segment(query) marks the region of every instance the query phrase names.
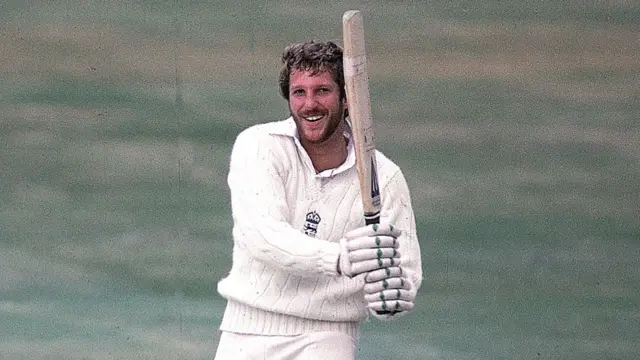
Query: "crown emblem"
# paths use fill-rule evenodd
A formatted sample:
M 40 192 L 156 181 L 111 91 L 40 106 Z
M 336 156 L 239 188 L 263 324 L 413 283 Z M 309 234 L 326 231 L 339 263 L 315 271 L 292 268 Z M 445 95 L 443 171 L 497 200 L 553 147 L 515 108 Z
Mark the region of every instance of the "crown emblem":
M 307 213 L 306 217 L 306 221 L 309 222 L 316 224 L 320 224 L 319 223 L 321 220 L 320 216 L 314 211 Z
M 307 213 L 305 218 L 306 220 L 303 228 L 303 232 L 307 235 L 313 237 L 315 237 L 321 218 L 315 211 L 310 211 L 312 212 Z

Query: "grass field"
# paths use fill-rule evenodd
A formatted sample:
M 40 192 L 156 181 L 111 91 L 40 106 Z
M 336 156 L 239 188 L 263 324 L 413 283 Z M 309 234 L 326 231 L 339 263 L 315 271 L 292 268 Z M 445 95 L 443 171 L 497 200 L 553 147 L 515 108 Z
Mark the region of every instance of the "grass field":
M 422 244 L 425 282 L 414 314 L 391 323 L 368 322 L 364 326 L 359 359 L 637 359 L 640 355 L 640 124 L 640 5 L 632 1 L 492 1 L 318 2 L 282 1 L 277 5 L 250 2 L 66 1 L 5 2 L 0 9 L 0 245 L 0 359 L 212 359 L 224 302 L 215 291 L 216 282 L 230 269 L 231 230 L 226 173 L 231 141 L 240 130 L 252 124 L 284 118 L 288 111 L 276 88 L 280 53 L 287 44 L 312 38 L 340 40 L 342 12 L 356 8 L 364 10 L 371 75 L 372 104 L 379 147 L 404 169 L 412 194 Z

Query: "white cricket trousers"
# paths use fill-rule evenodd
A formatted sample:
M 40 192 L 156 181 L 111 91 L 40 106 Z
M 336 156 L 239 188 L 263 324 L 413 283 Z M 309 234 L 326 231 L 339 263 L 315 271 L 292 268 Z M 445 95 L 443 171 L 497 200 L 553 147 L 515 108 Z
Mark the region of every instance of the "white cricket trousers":
M 340 332 L 311 332 L 303 334 L 290 336 L 277 336 L 244 334 L 222 331 L 214 360 L 336 360 L 355 360 L 356 350 L 356 341 L 350 336 Z

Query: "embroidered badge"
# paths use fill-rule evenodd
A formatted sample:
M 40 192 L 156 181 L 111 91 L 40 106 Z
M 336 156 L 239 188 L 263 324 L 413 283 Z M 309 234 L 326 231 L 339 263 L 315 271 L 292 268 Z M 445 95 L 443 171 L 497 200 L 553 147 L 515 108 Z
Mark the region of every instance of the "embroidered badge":
M 307 213 L 305 223 L 303 228 L 303 232 L 307 235 L 313 237 L 315 237 L 321 218 L 315 211 L 310 211 L 312 212 Z

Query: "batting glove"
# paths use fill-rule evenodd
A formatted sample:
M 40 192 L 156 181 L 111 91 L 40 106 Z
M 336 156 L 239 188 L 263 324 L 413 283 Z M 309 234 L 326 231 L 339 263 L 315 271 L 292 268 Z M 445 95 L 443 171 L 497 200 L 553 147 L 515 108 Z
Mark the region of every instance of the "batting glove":
M 401 266 L 381 269 L 368 273 L 365 278 L 366 283 L 364 288 L 365 298 L 370 314 L 381 320 L 386 320 L 403 315 L 412 310 L 414 306 L 415 291 L 413 291 L 411 283 L 404 275 Z
M 352 230 L 346 234 L 340 241 L 341 247 L 341 252 L 339 260 L 339 273 L 351 277 L 376 270 L 400 265 L 400 254 L 397 249 L 399 245 L 397 239 L 401 235 L 401 231 L 392 225 L 388 224 L 373 224 Z

